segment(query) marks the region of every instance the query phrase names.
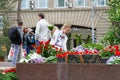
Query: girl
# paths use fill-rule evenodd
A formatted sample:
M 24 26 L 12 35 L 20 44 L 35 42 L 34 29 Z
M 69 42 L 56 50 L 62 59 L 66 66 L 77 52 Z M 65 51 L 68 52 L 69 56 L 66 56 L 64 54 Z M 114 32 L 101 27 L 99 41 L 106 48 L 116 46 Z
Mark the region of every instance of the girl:
M 66 45 L 68 38 L 66 34 L 70 32 L 71 28 L 71 25 L 67 23 L 66 23 L 62 26 L 61 30 L 56 29 L 53 34 L 53 37 L 51 39 L 50 44 L 53 45 L 57 46 L 58 48 L 62 48 L 62 50 L 67 51 L 67 49 Z

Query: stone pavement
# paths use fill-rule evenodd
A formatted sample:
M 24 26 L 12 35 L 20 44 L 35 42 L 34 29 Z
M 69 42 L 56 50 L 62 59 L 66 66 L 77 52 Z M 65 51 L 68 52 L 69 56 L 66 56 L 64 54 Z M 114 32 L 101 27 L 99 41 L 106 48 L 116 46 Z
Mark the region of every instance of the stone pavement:
M 0 70 L 7 69 L 7 68 L 11 68 L 12 66 L 11 67 L 11 62 L 0 62 Z

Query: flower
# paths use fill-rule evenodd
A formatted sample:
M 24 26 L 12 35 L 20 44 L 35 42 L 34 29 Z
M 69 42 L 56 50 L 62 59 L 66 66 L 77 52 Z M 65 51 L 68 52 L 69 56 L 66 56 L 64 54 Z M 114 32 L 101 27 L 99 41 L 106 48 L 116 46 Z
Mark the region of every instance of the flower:
M 120 56 L 119 47 L 118 45 L 110 46 L 112 45 L 105 47 L 104 49 L 100 51 L 100 53 L 101 57 L 106 58 L 108 58 L 114 55 L 118 56 L 119 54 Z
M 40 54 L 44 57 L 46 57 L 46 58 L 50 56 L 54 56 L 58 53 L 62 52 L 62 49 L 55 46 L 56 45 L 51 45 L 49 44 L 50 40 L 49 40 L 45 42 L 42 41 L 38 43 L 41 45 L 31 45 L 36 49 L 36 53 Z
M 6 74 L 7 73 L 12 72 L 16 73 L 16 68 L 8 68 L 10 69 L 6 69 L 2 71 L 2 72 Z
M 0 80 L 17 80 L 16 72 L 16 68 L 8 68 L 10 69 L 0 70 Z
M 67 54 L 68 55 L 74 55 L 83 54 L 83 52 L 77 52 L 79 51 L 74 52 L 70 52 L 68 51 L 66 52 L 65 52 L 57 54 L 56 55 L 57 58 L 65 58 Z
M 115 56 L 120 56 L 120 51 L 116 51 L 115 54 Z

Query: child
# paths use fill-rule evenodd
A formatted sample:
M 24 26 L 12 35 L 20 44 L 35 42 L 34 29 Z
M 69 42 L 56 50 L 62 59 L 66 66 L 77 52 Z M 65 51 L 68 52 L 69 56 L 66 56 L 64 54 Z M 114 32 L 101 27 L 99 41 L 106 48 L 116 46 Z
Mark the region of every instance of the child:
M 68 38 L 66 34 L 70 32 L 71 28 L 71 25 L 67 23 L 63 25 L 61 29 L 61 30 L 56 29 L 53 34 L 53 38 L 52 36 L 50 43 L 52 45 L 58 46 L 57 47 L 61 48 L 65 51 L 67 51 L 66 43 L 67 43 Z

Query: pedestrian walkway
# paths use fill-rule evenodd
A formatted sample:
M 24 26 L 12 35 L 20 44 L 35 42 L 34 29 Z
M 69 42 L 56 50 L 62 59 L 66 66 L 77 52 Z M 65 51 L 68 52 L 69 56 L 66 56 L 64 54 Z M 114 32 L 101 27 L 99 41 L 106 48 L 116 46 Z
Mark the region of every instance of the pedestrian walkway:
M 0 70 L 7 69 L 7 68 L 11 68 L 12 66 L 11 67 L 11 62 L 0 62 Z

